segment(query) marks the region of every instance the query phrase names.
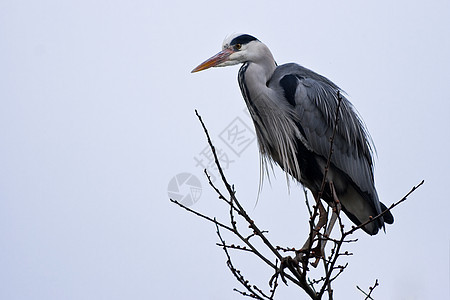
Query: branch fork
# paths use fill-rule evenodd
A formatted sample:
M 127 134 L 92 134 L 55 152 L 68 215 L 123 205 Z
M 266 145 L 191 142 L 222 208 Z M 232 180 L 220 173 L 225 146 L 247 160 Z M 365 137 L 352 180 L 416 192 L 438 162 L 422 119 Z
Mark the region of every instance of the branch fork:
M 306 243 L 300 250 L 290 247 L 274 246 L 268 237 L 268 231 L 260 229 L 237 199 L 234 186 L 228 183 L 211 140 L 207 129 L 200 115 L 195 111 L 202 126 L 213 154 L 217 169 L 227 192 L 226 196 L 215 186 L 206 170 L 205 174 L 209 184 L 217 194 L 219 199 L 225 202 L 229 207 L 229 217 L 228 224 L 190 208 L 175 200 L 169 199 L 174 203 L 197 216 L 215 224 L 217 234 L 219 241 L 216 245 L 222 248 L 227 258 L 227 266 L 236 279 L 245 290 L 233 289 L 243 296 L 255 299 L 274 299 L 276 291 L 279 286 L 278 281 L 279 277 L 287 285 L 291 283 L 299 287 L 312 299 L 321 299 L 326 293 L 329 299 L 333 299 L 332 283 L 347 267 L 349 263 L 339 264 L 337 258 L 354 255 L 346 250 L 342 250 L 343 244 L 354 243 L 358 239 L 350 239 L 349 236 L 369 223 L 376 220 L 401 203 L 418 188 L 422 185 L 424 181 L 415 186 L 400 200 L 394 203 L 378 215 L 358 226 L 353 226 L 349 231 L 344 231 L 344 226 L 340 216 L 340 202 L 336 195 L 332 183 L 328 183 L 333 194 L 334 202 L 329 210 L 325 210 L 320 200 L 325 186 L 327 184 L 326 177 L 331 160 L 333 140 L 338 119 L 338 105 L 334 130 L 330 140 L 331 146 L 321 190 L 315 197 L 315 204 L 311 210 L 305 190 L 305 200 L 310 216 L 310 231 Z M 245 278 L 242 272 L 234 266 L 229 251 L 232 250 L 253 254 L 272 270 L 273 274 L 268 282 L 269 291 L 265 292 Z M 323 275 L 315 279 L 310 277 L 310 266 L 317 267 L 322 260 L 324 268 Z M 221 230 L 229 232 L 243 244 L 227 244 L 222 235 Z M 337 220 L 339 227 L 340 238 L 331 238 L 331 230 Z M 378 285 L 378 279 L 368 293 L 360 290 L 366 295 L 366 299 L 372 299 L 371 294 Z M 242 229 L 238 226 L 238 222 L 245 222 L 248 226 L 249 233 L 243 233 Z M 324 253 L 327 242 L 331 243 L 328 256 Z M 288 252 L 293 252 L 294 257 L 281 255 Z M 331 219 L 327 226 L 328 216 L 331 212 Z M 337 99 L 341 99 L 339 93 Z M 312 258 L 315 262 L 309 262 Z M 257 243 L 260 240 L 263 244 Z

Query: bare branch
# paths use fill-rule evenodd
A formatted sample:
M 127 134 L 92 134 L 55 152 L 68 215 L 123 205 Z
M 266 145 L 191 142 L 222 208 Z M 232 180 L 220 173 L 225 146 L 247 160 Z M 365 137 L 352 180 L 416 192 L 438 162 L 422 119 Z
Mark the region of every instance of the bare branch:
M 171 202 L 176 204 L 187 211 L 196 215 L 213 223 L 219 226 L 228 230 L 229 231 L 233 232 L 233 229 L 230 227 L 220 222 L 219 222 L 214 218 L 209 217 L 190 208 L 186 206 L 174 199 L 170 198 L 170 200 Z
M 377 278 L 373 286 L 369 287 L 369 293 L 367 293 L 364 291 L 358 286 L 356 286 L 358 290 L 362 292 L 366 297 L 365 300 L 373 300 L 373 298 L 371 296 L 372 293 L 375 288 L 379 285 L 378 280 Z
M 412 188 L 403 198 L 396 202 L 392 204 L 391 205 L 390 207 L 386 209 L 378 215 L 361 224 L 357 226 L 353 226 L 351 230 L 347 231 L 344 235 L 348 235 L 372 222 L 373 222 L 381 217 L 389 211 L 390 211 L 395 207 L 406 200 L 414 191 L 424 184 L 424 180 L 423 180 L 417 185 L 412 187 Z
M 259 299 L 263 300 L 264 298 L 261 296 L 257 294 L 249 283 L 249 281 L 244 279 L 244 277 L 239 270 L 235 268 L 231 260 L 231 258 L 228 252 L 225 240 L 221 236 L 219 227 L 216 222 L 216 231 L 219 238 L 221 242 L 221 245 L 227 257 L 227 265 L 230 270 L 235 277 L 249 292 L 251 297 L 255 299 Z M 236 290 L 237 291 L 246 296 L 247 296 L 247 294 Z
M 248 248 L 244 246 L 236 245 L 233 244 L 229 245 L 225 245 L 222 243 L 216 243 L 217 246 L 225 247 L 229 249 L 239 250 L 242 251 L 253 252 L 253 250 Z
M 279 277 L 286 284 L 293 283 L 305 291 L 311 299 L 322 299 L 326 292 L 329 300 L 333 298 L 332 282 L 337 279 L 348 266 L 348 263 L 338 263 L 339 258 L 354 255 L 342 247 L 358 241 L 349 237 L 355 231 L 378 219 L 383 215 L 405 201 L 407 197 L 424 183 L 424 180 L 415 186 L 400 200 L 394 203 L 384 211 L 360 225 L 344 232 L 344 227 L 340 214 L 340 204 L 332 183 L 328 183 L 326 177 L 330 167 L 333 148 L 333 143 L 339 119 L 339 109 L 342 99 L 338 92 L 337 97 L 338 101 L 332 135 L 330 139 L 330 149 L 322 181 L 320 193 L 314 195 L 316 202 L 311 209 L 305 189 L 305 201 L 309 214 L 310 231 L 308 237 L 308 245 L 299 250 L 293 247 L 275 246 L 269 239 L 268 230 L 262 230 L 248 214 L 237 198 L 234 186 L 228 182 L 222 168 L 207 129 L 200 115 L 195 111 L 204 131 L 220 177 L 226 189 L 225 194 L 213 183 L 209 174 L 205 171 L 208 182 L 220 199 L 229 206 L 229 220 L 225 222 L 220 222 L 215 219 L 186 206 L 175 200 L 169 199 L 174 203 L 193 214 L 215 224 L 219 241 L 216 245 L 222 248 L 227 258 L 227 266 L 236 279 L 244 288 L 243 290 L 233 289 L 243 296 L 255 299 L 274 299 Z M 274 271 L 269 281 L 270 290 L 266 293 L 260 287 L 251 284 L 235 266 L 232 261 L 229 249 L 254 255 Z M 327 215 L 335 213 L 330 225 L 337 219 L 340 228 L 338 237 L 330 237 L 331 231 L 325 226 L 320 226 L 323 212 Z M 330 184 L 330 189 L 335 202 L 326 210 L 322 207 L 321 198 L 327 184 Z M 321 261 L 324 267 L 323 275 L 313 278 L 309 278 L 310 265 L 315 267 Z M 224 229 L 238 239 L 238 243 L 226 243 L 219 229 Z M 368 300 L 374 288 L 378 286 L 377 280 L 373 287 L 369 288 L 369 293 L 364 293 Z M 295 254 L 295 258 L 281 255 L 290 252 Z M 325 252 L 325 242 L 331 243 L 331 247 Z M 315 259 L 316 263 L 311 263 L 309 259 Z M 315 221 L 319 215 L 319 221 Z M 241 229 L 242 224 L 246 225 Z
M 198 118 L 202 126 L 213 154 L 216 166 L 224 184 L 229 194 L 230 199 L 226 202 L 231 205 L 235 205 L 237 213 L 243 217 L 253 231 L 253 235 L 257 235 L 280 262 L 283 258 L 276 248 L 269 241 L 264 234 L 266 231 L 260 229 L 250 217 L 235 196 L 234 188 L 228 182 L 226 178 L 211 140 L 207 129 L 200 115 L 195 111 Z M 230 211 L 230 220 L 232 227 L 232 232 L 252 250 L 252 252 L 266 263 L 277 271 L 277 266 L 275 265 L 263 255 L 256 248 L 249 239 L 244 238 L 237 228 L 231 208 Z M 292 282 L 300 286 L 314 299 L 316 295 L 312 289 L 308 285 L 304 277 L 297 273 L 293 275 L 297 278 L 292 277 L 288 274 L 283 274 L 283 276 L 287 278 Z M 220 198 L 225 197 L 219 192 Z

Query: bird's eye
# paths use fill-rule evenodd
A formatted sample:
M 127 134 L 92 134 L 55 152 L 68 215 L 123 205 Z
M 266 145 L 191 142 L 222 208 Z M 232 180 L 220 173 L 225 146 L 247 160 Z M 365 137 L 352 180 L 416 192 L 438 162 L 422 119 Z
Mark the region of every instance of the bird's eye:
M 236 44 L 235 47 L 236 50 L 240 50 L 242 47 L 242 45 L 240 44 Z

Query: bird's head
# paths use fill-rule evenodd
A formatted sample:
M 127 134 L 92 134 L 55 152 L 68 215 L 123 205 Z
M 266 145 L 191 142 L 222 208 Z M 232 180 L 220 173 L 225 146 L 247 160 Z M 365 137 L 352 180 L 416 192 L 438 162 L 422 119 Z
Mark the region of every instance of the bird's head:
M 221 51 L 204 62 L 191 71 L 192 73 L 204 70 L 213 67 L 221 67 L 234 65 L 247 62 L 256 62 L 260 58 L 269 56 L 273 59 L 271 54 L 267 47 L 256 38 L 247 34 L 235 34 L 226 38 L 223 43 L 222 50 Z

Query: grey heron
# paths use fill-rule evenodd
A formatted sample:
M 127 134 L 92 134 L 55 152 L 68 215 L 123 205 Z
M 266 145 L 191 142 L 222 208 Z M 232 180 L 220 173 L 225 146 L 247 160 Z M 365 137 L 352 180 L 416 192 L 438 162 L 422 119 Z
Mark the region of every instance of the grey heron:
M 338 106 L 338 93 L 342 90 L 327 78 L 295 63 L 277 65 L 268 47 L 255 37 L 247 34 L 234 34 L 224 40 L 221 51 L 192 70 L 196 72 L 213 67 L 221 67 L 242 64 L 238 74 L 238 78 L 240 89 L 253 121 L 261 155 L 265 164 L 275 162 L 286 172 L 311 191 L 315 198 L 319 196 L 331 145 L 330 140 L 335 124 L 335 113 Z M 354 224 L 359 225 L 384 211 L 387 207 L 379 201 L 374 183 L 373 164 L 373 144 L 366 127 L 348 99 L 341 97 L 330 165 L 325 178 L 327 184 L 320 198 L 331 205 L 335 199 L 332 193 L 336 193 L 343 211 Z M 392 215 L 389 211 L 381 217 L 361 228 L 370 235 L 376 235 L 380 228 L 384 228 L 384 223 L 392 224 L 394 220 Z

